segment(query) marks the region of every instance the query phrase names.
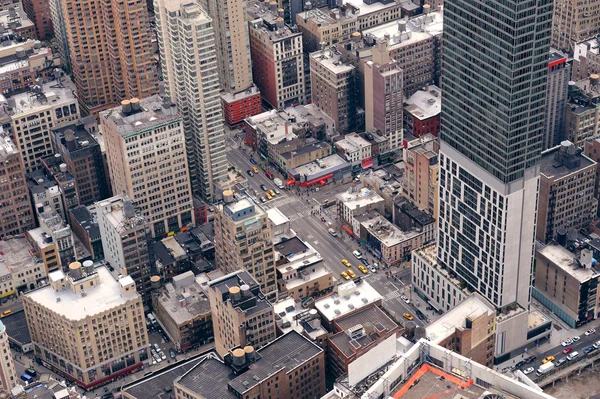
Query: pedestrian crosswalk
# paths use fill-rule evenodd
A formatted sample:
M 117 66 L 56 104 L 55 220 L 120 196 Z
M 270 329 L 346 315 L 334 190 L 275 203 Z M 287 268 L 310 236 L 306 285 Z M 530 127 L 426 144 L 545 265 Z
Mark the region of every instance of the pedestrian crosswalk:
M 397 290 L 387 293 L 384 297 L 384 300 L 391 300 L 397 298 L 398 298 L 403 294 Z
M 368 282 L 366 283 L 372 283 L 381 280 L 384 276 L 384 274 L 375 274 L 371 273 L 366 277 L 365 276 L 364 281 Z
M 299 212 L 291 215 L 287 215 L 289 220 L 291 221 L 295 221 L 306 217 L 306 216 L 303 212 Z

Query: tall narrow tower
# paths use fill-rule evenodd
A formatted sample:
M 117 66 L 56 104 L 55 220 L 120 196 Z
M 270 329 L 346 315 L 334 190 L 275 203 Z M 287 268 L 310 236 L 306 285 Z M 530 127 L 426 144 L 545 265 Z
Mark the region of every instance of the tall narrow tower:
M 458 276 L 466 285 L 486 298 L 508 319 L 520 311 L 521 319 L 511 328 L 502 325 L 499 318 L 495 357 L 500 357 L 524 344 L 527 338 L 527 310 L 529 306 L 537 204 L 540 153 L 545 126 L 546 87 L 552 12 L 552 0 L 493 0 L 486 2 L 475 0 L 447 0 L 444 5 L 442 119 L 440 154 L 439 239 L 438 262 Z
M 223 120 L 219 92 L 219 80 L 215 47 L 214 30 L 212 20 L 196 0 L 155 0 L 155 9 L 162 73 L 166 83 L 166 93 L 178 106 L 183 116 L 189 167 L 193 192 L 210 201 L 214 199 L 215 189 L 215 182 L 226 177 L 228 164 L 226 159 Z
M 223 91 L 230 93 L 236 93 L 248 89 L 253 84 L 248 27 L 245 16 L 246 16 L 247 0 L 203 0 L 203 4 L 213 22 L 220 84 Z

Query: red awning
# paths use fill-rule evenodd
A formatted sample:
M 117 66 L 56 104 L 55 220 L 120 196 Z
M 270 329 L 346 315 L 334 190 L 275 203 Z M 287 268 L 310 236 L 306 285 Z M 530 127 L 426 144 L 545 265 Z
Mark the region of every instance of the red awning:
M 366 162 L 362 163 L 362 168 L 363 170 L 373 166 L 373 162 L 371 161 Z
M 341 227 L 348 233 L 353 236 L 354 236 L 353 232 L 348 226 L 344 225 Z
M 322 177 L 314 180 L 302 183 L 300 183 L 300 186 L 303 187 L 308 187 L 319 183 L 325 186 L 327 178 L 328 179 L 333 178 L 334 175 L 333 174 L 329 174 L 327 175 Z
M 296 181 L 292 179 L 290 180 L 289 180 L 285 183 L 289 186 L 295 184 Z

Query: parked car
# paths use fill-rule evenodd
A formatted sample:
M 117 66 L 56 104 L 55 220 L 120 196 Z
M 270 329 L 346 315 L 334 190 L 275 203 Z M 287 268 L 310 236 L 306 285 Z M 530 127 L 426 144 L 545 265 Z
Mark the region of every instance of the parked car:
M 263 191 L 268 191 L 268 188 L 263 184 L 261 184 L 260 187 Z
M 596 349 L 593 345 L 585 348 L 584 349 L 584 353 L 587 354 L 588 354 L 596 350 Z
M 114 398 L 114 394 L 110 392 L 108 393 L 106 393 L 101 396 L 101 399 L 112 399 Z
M 410 300 L 404 295 L 401 295 L 401 300 L 405 302 L 406 304 L 410 304 Z
M 376 273 L 376 269 L 372 266 L 369 266 L 368 268 L 371 273 Z
M 562 352 L 566 355 L 573 351 L 573 348 L 569 346 L 570 347 L 565 348 Z
M 175 351 L 172 349 L 169 350 L 171 359 L 175 359 L 176 355 Z
M 252 157 L 249 159 L 250 163 L 255 164 L 256 164 L 256 162 Z
M 360 260 L 362 257 L 362 253 L 360 251 L 356 250 L 355 249 L 352 253 L 354 257 L 355 257 Z
M 600 340 L 598 341 L 597 341 L 592 345 L 596 348 L 600 348 Z
M 572 339 L 568 339 L 564 341 L 560 344 L 564 347 L 566 347 L 572 344 L 573 344 L 573 340 Z
M 248 176 L 252 177 L 254 176 L 254 172 L 251 170 L 247 170 L 247 172 L 245 172 L 249 175 Z
M 578 336 L 576 336 L 572 338 L 573 342 L 578 342 L 580 339 L 580 337 Z
M 576 352 L 573 352 L 567 356 L 567 360 L 570 361 L 574 360 L 575 359 L 579 356 L 579 352 L 575 351 Z
M 25 369 L 25 371 L 26 373 L 33 377 L 36 377 L 37 375 L 37 374 L 36 370 L 32 367 Z
M 367 259 L 365 258 L 363 258 L 362 261 L 364 265 L 368 267 L 370 265 Z
M 274 191 L 276 195 L 279 195 L 280 193 L 281 192 L 277 189 L 272 190 Z
M 161 351 L 159 354 L 162 360 L 166 360 L 166 354 L 165 356 L 164 352 Z
M 12 310 L 9 309 L 5 311 L 0 314 L 0 317 L 4 317 L 9 315 L 12 314 Z
M 588 336 L 596 333 L 596 331 L 593 327 L 592 329 L 587 330 L 585 333 L 586 336 Z

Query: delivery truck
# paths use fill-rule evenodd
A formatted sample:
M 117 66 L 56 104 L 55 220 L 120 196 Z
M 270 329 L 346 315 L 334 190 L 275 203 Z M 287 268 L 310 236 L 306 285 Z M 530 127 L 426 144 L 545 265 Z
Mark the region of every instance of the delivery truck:
M 547 362 L 549 363 L 542 364 L 538 369 L 536 373 L 536 374 L 538 377 L 544 375 L 555 367 L 555 364 L 552 362 Z
M 283 189 L 284 187 L 283 182 L 282 180 L 278 178 L 274 178 L 273 181 L 278 188 Z

